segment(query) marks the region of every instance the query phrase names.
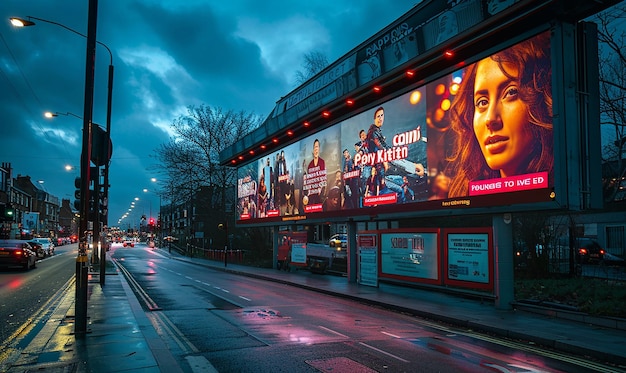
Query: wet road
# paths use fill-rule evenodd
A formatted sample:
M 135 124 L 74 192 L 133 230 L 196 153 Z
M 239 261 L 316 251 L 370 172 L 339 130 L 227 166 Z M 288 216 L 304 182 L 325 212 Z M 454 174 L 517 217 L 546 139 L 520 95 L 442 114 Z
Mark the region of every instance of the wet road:
M 307 372 L 327 371 L 340 372 L 411 372 L 479 372 L 492 371 L 515 372 L 580 372 L 603 368 L 587 360 L 537 348 L 524 342 L 503 340 L 371 306 L 290 286 L 217 271 L 200 266 L 171 259 L 140 244 L 133 249 L 114 247 L 113 257 L 129 274 L 151 320 L 183 367 L 188 366 L 190 371 L 200 371 L 199 366 L 209 365 L 219 371 L 256 372 Z
M 77 244 L 57 247 L 54 256 L 43 259 L 37 261 L 36 268 L 25 271 L 21 269 L 0 269 L 0 318 L 1 322 L 0 331 L 0 347 L 18 331 L 28 326 L 34 315 L 40 313 L 49 299 L 75 275 L 75 264 Z

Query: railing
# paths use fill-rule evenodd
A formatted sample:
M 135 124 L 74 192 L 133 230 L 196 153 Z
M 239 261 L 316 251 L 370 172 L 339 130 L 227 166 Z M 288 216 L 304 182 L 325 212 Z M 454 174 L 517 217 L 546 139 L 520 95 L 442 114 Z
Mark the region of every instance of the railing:
M 233 263 L 243 263 L 244 250 L 238 249 L 227 249 L 229 250 L 210 248 L 205 248 L 191 244 L 187 244 L 185 250 L 181 252 L 180 247 L 176 249 L 182 254 L 186 256 L 218 261 L 224 261 L 226 256 L 226 261 Z

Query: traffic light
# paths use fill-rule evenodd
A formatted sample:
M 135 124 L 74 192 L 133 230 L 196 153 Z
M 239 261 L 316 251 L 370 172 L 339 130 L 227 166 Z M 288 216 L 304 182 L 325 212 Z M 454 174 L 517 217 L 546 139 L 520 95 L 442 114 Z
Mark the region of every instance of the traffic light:
M 1 220 L 10 221 L 14 221 L 15 211 L 15 209 L 10 205 L 4 205 L 6 206 L 2 206 L 0 210 L 1 214 L 0 216 Z
M 100 190 L 98 194 L 98 209 L 100 216 L 99 215 L 100 220 L 98 221 L 107 223 L 108 213 L 108 198 L 105 197 L 104 185 L 102 185 Z
M 81 190 L 81 178 L 76 176 L 75 181 L 75 188 L 76 188 L 74 196 L 75 196 L 74 206 L 75 210 L 80 211 L 81 207 L 80 208 Z

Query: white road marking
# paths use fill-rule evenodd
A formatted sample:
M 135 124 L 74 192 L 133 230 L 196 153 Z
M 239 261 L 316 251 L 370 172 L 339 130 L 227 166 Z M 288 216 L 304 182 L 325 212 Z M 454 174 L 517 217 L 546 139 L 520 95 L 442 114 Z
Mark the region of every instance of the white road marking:
M 319 325 L 318 327 L 327 331 L 331 333 L 335 334 L 344 338 L 349 339 L 350 337 L 348 336 L 333 330 L 323 326 Z
M 369 345 L 362 342 L 359 342 L 359 344 L 363 345 L 363 346 L 371 349 L 386 355 L 401 361 L 406 363 L 410 362 L 409 361 L 392 354 L 377 348 Z

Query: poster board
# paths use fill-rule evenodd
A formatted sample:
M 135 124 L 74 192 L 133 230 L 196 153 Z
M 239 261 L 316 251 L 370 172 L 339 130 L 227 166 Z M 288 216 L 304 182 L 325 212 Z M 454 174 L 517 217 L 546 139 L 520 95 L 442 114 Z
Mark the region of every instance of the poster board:
M 365 233 L 357 235 L 358 261 L 359 266 L 358 273 L 358 283 L 362 285 L 378 287 L 378 251 L 379 253 L 378 244 L 378 234 L 374 233 Z

